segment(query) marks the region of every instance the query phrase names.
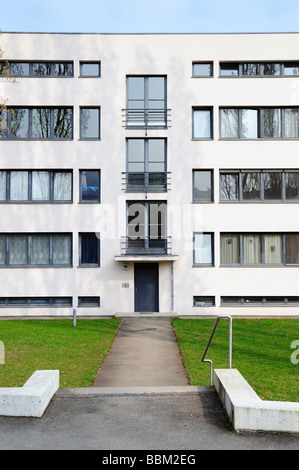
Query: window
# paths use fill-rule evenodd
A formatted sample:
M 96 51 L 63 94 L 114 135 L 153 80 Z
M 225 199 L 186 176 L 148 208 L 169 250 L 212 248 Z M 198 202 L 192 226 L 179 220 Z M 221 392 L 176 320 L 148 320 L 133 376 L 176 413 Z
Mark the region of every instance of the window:
M 193 252 L 194 260 L 194 266 L 213 266 L 214 262 L 213 258 L 214 254 L 213 245 L 213 233 L 195 233 L 194 236 L 194 254 Z
M 263 306 L 264 307 L 271 306 L 269 307 L 294 306 L 299 306 L 299 297 L 293 296 L 283 297 L 285 296 L 272 296 L 268 297 L 256 296 L 221 296 L 221 306 L 226 306 L 233 307 L 237 306 L 252 307 L 258 306 L 259 307 Z
M 193 170 L 193 202 L 213 202 L 213 170 Z
M 234 62 L 228 63 L 224 62 L 220 64 L 220 77 L 261 77 L 284 76 L 295 76 L 299 75 L 299 62 L 244 62 L 240 63 L 238 62 Z
M 33 297 L 29 298 L 25 297 L 26 298 L 16 297 L 0 297 L 0 308 L 15 307 L 39 307 L 37 308 L 44 307 L 72 307 L 72 297 Z
M 220 201 L 249 202 L 256 202 L 260 201 L 265 202 L 277 201 L 284 202 L 297 202 L 299 198 L 299 170 L 246 170 L 220 171 Z
M 0 202 L 72 202 L 72 171 L 46 170 L 6 170 L 0 172 Z
M 166 139 L 127 139 L 127 185 L 126 187 L 127 191 L 165 191 L 167 187 L 166 158 Z
M 167 121 L 166 88 L 166 77 L 162 76 L 129 76 L 127 79 L 127 99 L 126 122 L 127 126 L 144 127 L 167 127 Z
M 80 170 L 80 202 L 95 202 L 100 203 L 100 170 Z
M 73 62 L 42 62 L 44 61 L 36 62 L 22 62 L 8 61 L 8 68 L 9 76 L 14 77 L 73 77 Z M 6 62 L 0 62 L 0 70 L 7 65 Z
M 299 233 L 255 233 L 233 234 L 223 233 L 221 236 L 221 265 L 240 265 L 244 266 L 257 265 L 280 266 L 295 265 L 299 266 L 299 258 L 298 254 L 299 242 Z
M 79 236 L 79 262 L 80 266 L 99 266 L 100 262 L 100 240 L 96 233 L 81 233 Z
M 100 297 L 84 297 L 80 296 L 82 297 L 78 297 L 78 307 L 100 307 Z
M 0 138 L 5 139 L 20 139 L 53 140 L 61 140 L 72 139 L 73 117 L 73 109 L 64 107 L 60 108 L 45 108 L 41 107 L 37 108 L 24 108 L 16 107 L 14 108 L 10 108 L 8 113 L 4 110 L 0 110 L 0 121 L 6 122 L 7 126 L 1 125 Z
M 80 77 L 100 77 L 101 75 L 101 64 L 98 60 L 98 62 L 92 62 L 94 61 L 90 62 L 80 62 Z
M 196 307 L 211 307 L 215 306 L 215 296 L 194 296 L 193 299 L 193 306 Z
M 0 266 L 20 267 L 23 266 L 71 266 L 72 262 L 72 234 L 0 234 Z
M 192 76 L 195 77 L 212 77 L 213 75 L 213 62 L 193 62 L 192 67 Z
M 213 139 L 213 115 L 212 108 L 193 108 L 193 139 Z
M 100 139 L 100 108 L 90 107 L 81 107 L 80 112 L 80 138 L 84 140 L 90 140 L 94 139 L 96 140 Z
M 168 246 L 166 232 L 166 219 L 167 205 L 165 201 L 134 201 L 128 202 L 127 211 L 127 225 L 126 252 L 132 254 L 167 254 Z
M 220 138 L 225 139 L 280 139 L 299 138 L 299 108 L 273 108 L 220 108 Z

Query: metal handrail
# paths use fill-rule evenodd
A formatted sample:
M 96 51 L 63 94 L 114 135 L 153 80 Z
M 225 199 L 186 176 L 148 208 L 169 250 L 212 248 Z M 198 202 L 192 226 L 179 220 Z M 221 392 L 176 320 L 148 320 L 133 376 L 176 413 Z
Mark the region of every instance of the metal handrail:
M 206 359 L 205 358 L 207 352 L 210 345 L 215 332 L 218 324 L 220 320 L 224 318 L 229 319 L 230 323 L 229 328 L 229 369 L 232 369 L 232 317 L 229 315 L 219 315 L 217 318 L 212 331 L 208 342 L 203 355 L 202 358 L 202 362 L 209 362 L 210 364 L 210 384 L 213 385 L 213 365 L 212 360 Z

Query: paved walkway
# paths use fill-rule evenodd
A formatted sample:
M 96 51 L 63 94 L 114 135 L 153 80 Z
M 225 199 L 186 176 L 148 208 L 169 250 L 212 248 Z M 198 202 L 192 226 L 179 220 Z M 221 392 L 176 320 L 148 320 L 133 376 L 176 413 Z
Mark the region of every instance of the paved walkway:
M 95 387 L 115 387 L 164 386 L 188 386 L 188 379 L 183 365 L 175 335 L 169 318 L 152 318 L 138 317 L 136 318 L 124 319 L 123 318 L 117 335 L 110 351 L 104 363 L 99 371 L 94 384 Z

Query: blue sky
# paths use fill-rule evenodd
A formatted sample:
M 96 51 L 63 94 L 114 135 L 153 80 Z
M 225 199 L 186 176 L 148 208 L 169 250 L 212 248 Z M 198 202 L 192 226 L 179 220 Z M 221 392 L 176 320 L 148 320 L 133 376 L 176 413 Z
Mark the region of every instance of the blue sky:
M 152 33 L 163 32 L 167 33 L 236 32 L 294 32 L 299 31 L 299 0 L 151 0 L 147 2 L 140 0 L 16 0 L 9 2 L 2 0 L 1 4 L 0 27 L 1 31 L 42 32 L 84 32 L 107 33 Z

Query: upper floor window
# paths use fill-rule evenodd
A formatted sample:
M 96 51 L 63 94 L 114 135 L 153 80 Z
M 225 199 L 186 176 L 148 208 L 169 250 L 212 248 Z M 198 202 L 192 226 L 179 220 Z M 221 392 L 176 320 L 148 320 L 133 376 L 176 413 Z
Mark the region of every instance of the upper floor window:
M 9 76 L 14 77 L 73 77 L 73 62 L 47 62 L 43 61 L 35 62 L 7 61 L 9 62 L 0 62 L 0 75 L 1 73 L 1 69 L 5 68 L 8 72 Z
M 61 140 L 72 139 L 73 125 L 73 109 L 70 107 L 21 107 L 13 107 L 6 110 L 4 109 L 0 110 L 0 139 L 24 139 L 47 140 Z
M 193 170 L 193 202 L 213 202 L 213 170 Z
M 193 139 L 204 139 L 202 140 L 208 139 L 208 140 L 213 138 L 213 111 L 211 107 L 205 108 L 207 107 L 203 107 L 197 108 L 193 108 L 193 131 L 192 135 Z
M 224 62 L 220 64 L 220 77 L 260 77 L 283 76 L 299 76 L 299 62 L 243 62 L 241 63 L 237 62 Z
M 127 98 L 126 121 L 126 126 L 145 127 L 167 127 L 167 113 L 166 90 L 166 76 L 129 76 L 127 79 Z
M 96 107 L 80 107 L 80 138 L 83 140 L 96 140 L 100 139 L 100 108 Z
M 299 197 L 299 171 L 293 170 L 244 170 L 240 171 L 236 170 L 220 171 L 220 201 L 248 202 L 255 202 L 259 201 L 268 202 L 274 201 L 289 202 L 293 201 L 298 203 Z
M 80 77 L 100 77 L 101 75 L 101 62 L 99 61 L 81 61 L 80 64 Z
M 46 170 L 5 170 L 0 172 L 0 202 L 72 202 L 72 171 Z
M 193 252 L 193 258 L 194 266 L 213 266 L 214 262 L 214 240 L 213 242 L 214 237 L 212 233 L 195 233 L 193 243 L 194 243 Z
M 250 108 L 220 108 L 220 137 L 224 139 L 286 139 L 299 138 L 299 107 L 267 107 L 263 108 L 259 107 L 254 107 Z
M 93 202 L 100 202 L 100 170 L 80 170 L 80 201 L 88 203 Z
M 192 67 L 192 76 L 195 77 L 212 77 L 213 75 L 213 62 L 193 62 Z
M 97 233 L 79 233 L 79 262 L 80 266 L 92 267 L 100 265 L 100 240 Z
M 126 187 L 127 191 L 165 191 L 167 186 L 166 159 L 166 139 L 127 139 L 127 162 Z

